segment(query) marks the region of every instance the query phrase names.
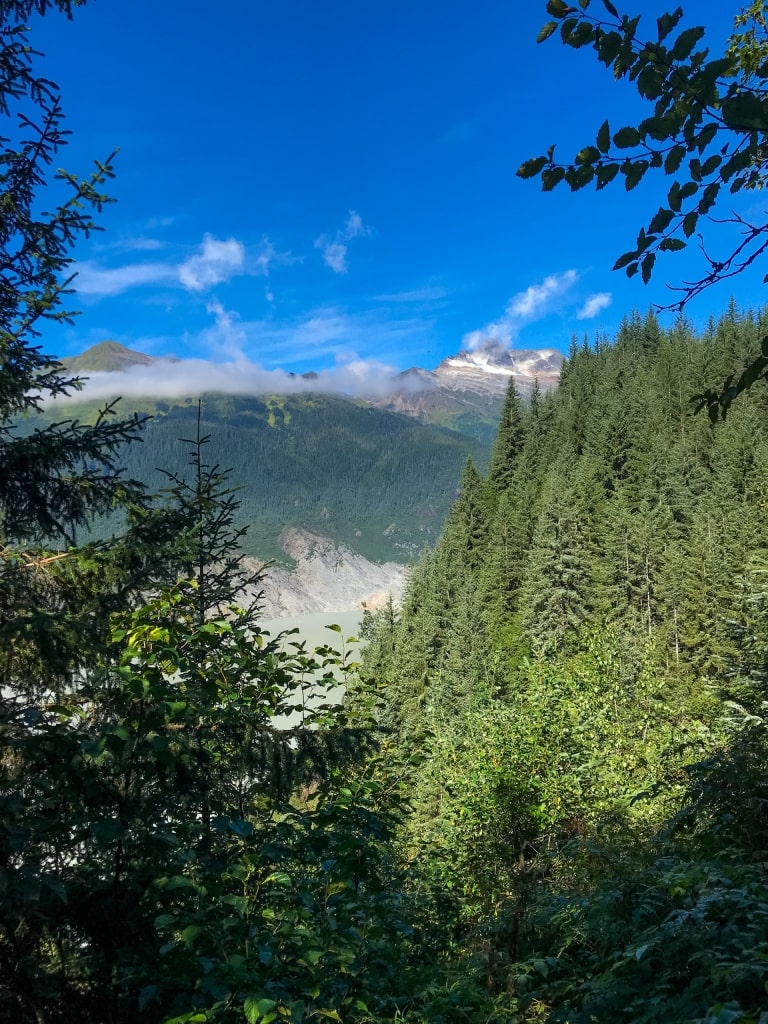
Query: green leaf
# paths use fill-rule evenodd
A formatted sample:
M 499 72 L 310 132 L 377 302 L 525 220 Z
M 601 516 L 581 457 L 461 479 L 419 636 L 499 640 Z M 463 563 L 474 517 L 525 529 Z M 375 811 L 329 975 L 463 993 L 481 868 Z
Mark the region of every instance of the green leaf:
M 91 823 L 90 830 L 99 844 L 109 844 L 123 837 L 125 833 L 125 829 L 122 823 L 116 819 L 104 821 Z
M 718 124 L 711 123 L 704 126 L 700 132 L 696 140 L 696 145 L 700 156 L 709 145 L 715 137 L 718 131 Z
M 637 85 L 640 95 L 650 100 L 657 99 L 663 92 L 665 81 L 663 72 L 658 67 L 648 64 L 637 77 Z
M 704 27 L 700 26 L 695 26 L 683 31 L 675 42 L 672 48 L 672 52 L 673 58 L 677 61 L 682 61 L 688 58 L 692 52 L 697 42 L 702 38 L 705 33 Z
M 557 167 L 548 168 L 542 172 L 542 191 L 551 191 L 558 184 L 562 181 L 565 175 L 565 171 L 563 167 L 555 166 Z
M 736 395 L 740 394 L 751 387 L 759 379 L 765 375 L 766 368 L 768 368 L 768 358 L 761 354 L 750 364 L 745 369 L 742 373 L 736 385 Z
M 601 153 L 599 149 L 593 146 L 587 146 L 580 151 L 576 156 L 574 163 L 584 165 L 593 163 L 600 159 Z
M 619 148 L 630 148 L 636 146 L 640 143 L 641 139 L 640 135 L 637 129 L 631 126 L 621 127 L 614 135 L 613 140 L 614 144 Z
M 713 173 L 719 166 L 722 161 L 722 156 L 719 154 L 712 154 L 704 163 L 702 166 L 702 175 L 706 177 Z
M 702 197 L 697 206 L 697 211 L 700 215 L 704 215 L 709 212 L 716 200 L 720 189 L 720 182 L 714 181 L 705 187 Z
M 671 149 L 666 158 L 664 165 L 665 173 L 670 174 L 676 172 L 679 168 L 686 153 L 686 146 L 678 145 Z
M 614 5 L 608 0 L 602 0 L 603 4 L 606 9 L 613 17 L 618 18 L 619 16 L 618 12 Z
M 575 48 L 579 48 L 591 44 L 595 38 L 596 34 L 596 29 L 586 21 L 579 22 L 576 18 L 570 19 L 561 26 L 561 35 L 563 42 Z
M 645 255 L 641 265 L 642 277 L 644 284 L 648 283 L 651 277 L 656 258 L 656 255 L 653 251 Z
M 598 39 L 597 44 L 598 55 L 601 61 L 607 66 L 611 64 L 622 50 L 622 37 L 618 32 L 612 31 L 607 33 L 603 33 Z
M 562 0 L 547 0 L 546 7 L 547 12 L 559 19 L 563 18 L 571 9 L 569 5 Z
M 244 999 L 243 1007 L 244 1013 L 248 1024 L 256 1024 L 261 1019 L 262 1015 L 259 1005 L 259 998 L 254 996 L 249 996 Z
M 265 880 L 266 883 L 273 883 L 282 886 L 289 886 L 291 883 L 291 877 L 285 872 L 277 871 L 270 874 Z
M 694 231 L 698 222 L 698 212 L 694 210 L 689 212 L 684 218 L 682 223 L 683 231 L 686 237 L 690 238 Z
M 663 251 L 679 251 L 686 248 L 687 244 L 684 240 L 677 238 L 667 238 L 662 240 L 658 248 Z
M 616 261 L 612 269 L 617 270 L 624 268 L 637 257 L 637 251 L 633 251 L 622 254 Z
M 768 130 L 768 109 L 765 102 L 758 97 L 753 91 L 741 91 L 726 98 L 722 104 L 722 116 L 727 126 L 738 131 L 751 130 L 764 131 Z
M 673 13 L 665 13 L 657 19 L 657 37 L 659 42 L 663 41 L 678 23 L 683 12 L 680 7 Z
M 666 229 L 673 219 L 674 215 L 673 211 L 667 208 L 661 207 L 651 221 L 648 229 L 649 233 L 654 234 L 662 233 Z
M 558 24 L 556 21 L 550 21 L 543 26 L 540 30 L 537 37 L 537 43 L 541 43 L 547 39 L 556 31 Z
M 649 166 L 648 161 L 642 160 L 628 162 L 622 166 L 622 172 L 626 174 L 625 183 L 625 187 L 628 192 L 634 189 L 641 180 L 647 171 Z
M 619 165 L 616 163 L 602 164 L 596 167 L 597 184 L 596 187 L 599 190 L 614 180 L 619 172 Z
M 607 119 L 601 126 L 598 132 L 596 141 L 598 149 L 604 154 L 608 152 L 610 148 L 610 144 L 611 140 L 609 124 Z

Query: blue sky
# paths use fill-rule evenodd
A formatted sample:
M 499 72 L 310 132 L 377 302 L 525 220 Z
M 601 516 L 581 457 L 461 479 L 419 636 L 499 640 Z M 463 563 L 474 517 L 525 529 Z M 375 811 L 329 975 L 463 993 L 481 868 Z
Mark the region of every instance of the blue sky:
M 543 2 L 494 0 L 260 0 L 219 6 L 194 0 L 92 0 L 70 23 L 55 15 L 34 22 L 33 40 L 47 56 L 40 68 L 60 85 L 72 139 L 60 163 L 81 173 L 119 146 L 112 192 L 117 200 L 100 217 L 105 231 L 78 245 L 75 306 L 83 311 L 73 326 L 45 335 L 46 348 L 61 356 L 108 338 L 149 353 L 299 372 L 330 367 L 430 366 L 491 332 L 513 347 L 567 347 L 573 334 L 613 333 L 625 314 L 673 298 L 666 286 L 695 271 L 686 254 L 666 256 L 648 287 L 609 268 L 660 204 L 663 180 L 650 178 L 629 195 L 621 184 L 598 193 L 542 192 L 537 182 L 517 179 L 517 165 L 554 143 L 565 157 L 592 141 L 605 116 L 614 130 L 644 112 L 630 85 L 614 82 L 589 51 L 569 51 L 554 38 L 539 46 L 535 36 L 547 17 Z M 703 295 L 687 312 L 699 327 L 734 295 L 743 307 L 763 303 L 762 271 Z M 720 47 L 739 5 L 698 0 L 685 24 L 706 24 L 712 48 Z M 651 32 L 665 5 L 635 0 Z

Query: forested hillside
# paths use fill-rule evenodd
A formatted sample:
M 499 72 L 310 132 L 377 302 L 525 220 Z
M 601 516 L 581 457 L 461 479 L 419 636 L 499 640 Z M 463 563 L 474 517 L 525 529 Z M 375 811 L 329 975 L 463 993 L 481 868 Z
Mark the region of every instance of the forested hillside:
M 401 610 L 386 608 L 371 621 L 362 679 L 382 687 L 381 721 L 394 738 L 395 757 L 420 759 L 413 777 L 413 812 L 402 832 L 403 853 L 451 904 L 458 941 L 442 953 L 449 1014 L 436 1017 L 432 995 L 426 995 L 426 1019 L 463 1019 L 474 972 L 475 1011 L 489 1020 L 616 1021 L 756 1021 L 766 1007 L 765 966 L 768 947 L 768 889 L 763 868 L 768 839 L 764 770 L 768 543 L 764 527 L 768 477 L 768 397 L 761 387 L 740 398 L 723 423 L 695 413 L 696 394 L 744 366 L 766 330 L 766 316 L 741 315 L 733 306 L 699 338 L 682 318 L 669 332 L 650 314 L 627 319 L 615 340 L 574 343 L 557 391 L 524 407 L 511 386 L 486 479 L 469 463 L 440 541 L 415 565 Z
M 411 561 L 425 545 L 433 545 L 455 494 L 461 466 L 468 454 L 484 465 L 489 447 L 474 438 L 346 399 L 328 395 L 255 397 L 203 394 L 200 430 L 211 438 L 206 457 L 231 472 L 230 484 L 238 490 L 237 525 L 249 528 L 243 539 L 245 552 L 258 558 L 286 560 L 276 541 L 286 526 L 299 526 L 344 543 L 373 561 Z M 185 475 L 188 447 L 180 440 L 197 436 L 198 400 L 192 398 L 166 402 L 135 403 L 152 414 L 141 434 L 141 444 L 127 445 L 120 456 L 127 476 L 141 481 L 154 493 L 169 485 L 168 474 Z M 58 407 L 45 418 L 94 418 L 96 408 L 68 404 Z M 105 536 L 115 528 L 114 517 L 98 525 L 96 536 Z
M 768 316 L 730 308 L 699 337 L 683 318 L 666 330 L 652 314 L 627 318 L 616 337 L 574 342 L 557 390 L 522 403 L 511 383 L 487 469 L 470 458 L 450 479 L 456 434 L 437 432 L 428 446 L 417 423 L 324 398 L 312 405 L 220 399 L 168 407 L 147 427 L 137 415 L 51 422 L 49 410 L 79 387 L 39 338 L 67 321 L 75 245 L 93 232 L 114 170 L 109 156 L 84 177 L 55 169 L 68 136 L 57 88 L 40 70 L 30 19 L 73 14 L 81 0 L 7 0 L 0 10 L 0 110 L 5 126 L 0 164 L 0 880 L 0 1020 L 20 1024 L 617 1024 L 764 1024 L 768 1016 L 768 701 L 768 391 Z M 438 541 L 415 564 L 404 600 L 363 618 L 364 657 L 330 624 L 339 651 L 264 632 L 259 579 L 240 557 L 243 514 L 264 518 L 258 487 L 276 491 L 287 524 L 297 501 L 337 528 L 369 510 L 386 536 L 391 498 L 406 481 L 416 498 L 397 507 L 417 524 L 440 511 L 421 486 L 429 475 L 451 506 Z M 708 51 L 691 55 L 702 30 L 684 30 L 669 51 L 660 45 L 682 12 L 658 19 L 659 43 L 633 50 L 637 18 L 606 34 L 561 0 L 546 0 L 568 43 L 589 45 L 651 96 L 668 76 L 672 98 L 628 143 L 684 137 L 664 171 L 675 173 L 686 153 L 691 177 L 747 172 L 731 191 L 765 184 L 765 4 L 751 4 L 752 29 L 700 73 Z M 158 275 L 198 292 L 246 259 L 237 241 L 204 236 L 202 251 L 177 264 L 137 264 L 127 278 Z M 602 162 L 608 121 L 570 173 L 541 156 L 532 171 L 582 185 L 620 172 Z M 347 244 L 370 234 L 352 210 L 342 232 L 318 238 L 327 268 L 346 273 Z M 723 169 L 699 159 L 720 129 L 700 120 L 711 109 L 727 131 L 747 132 Z M 715 277 L 748 267 L 763 251 L 762 226 L 745 238 L 758 249 L 712 266 Z M 691 222 L 676 181 L 669 192 L 687 238 L 709 208 L 706 189 Z M 159 464 L 173 471 L 160 499 L 141 483 Z M 241 461 L 257 487 L 233 492 L 228 467 Z M 631 188 L 651 165 L 622 157 L 622 172 Z M 122 288 L 127 279 L 91 269 L 91 284 Z M 672 239 L 641 235 L 638 248 L 679 249 Z M 542 298 L 541 285 L 517 296 L 524 312 Z M 366 470 L 354 484 L 344 469 L 352 452 Z M 631 265 L 649 280 L 652 249 Z M 342 707 L 326 697 L 340 683 L 347 689 Z M 92 539 L 107 518 L 116 531 Z

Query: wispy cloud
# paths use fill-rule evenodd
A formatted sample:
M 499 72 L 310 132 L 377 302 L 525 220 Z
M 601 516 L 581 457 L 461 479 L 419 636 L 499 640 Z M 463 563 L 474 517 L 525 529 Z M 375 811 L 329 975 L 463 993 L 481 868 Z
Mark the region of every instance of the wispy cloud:
M 166 243 L 159 239 L 153 237 L 143 236 L 131 236 L 120 238 L 103 247 L 106 249 L 118 252 L 126 252 L 157 251 L 166 247 Z
M 508 303 L 503 315 L 498 320 L 465 335 L 462 346 L 472 351 L 485 342 L 493 341 L 509 348 L 512 344 L 516 333 L 523 324 L 545 317 L 559 304 L 563 297 L 578 279 L 577 271 L 570 269 L 564 272 L 546 277 L 542 282 L 534 284 L 513 296 Z
M 526 290 L 518 294 L 511 299 L 507 309 L 507 314 L 513 318 L 529 320 L 539 318 L 546 314 L 552 299 L 561 295 L 566 291 L 576 282 L 578 275 L 576 271 L 571 269 L 562 273 L 548 276 L 543 282 L 529 286 Z
M 595 318 L 602 310 L 607 308 L 612 302 L 612 293 L 602 292 L 591 295 L 587 298 L 580 310 L 576 314 L 578 319 L 582 320 Z
M 227 310 L 218 300 L 214 299 L 208 303 L 206 308 L 208 313 L 214 315 L 214 325 L 204 330 L 202 337 L 208 348 L 231 359 L 237 359 L 241 357 L 243 348 L 247 341 L 247 334 L 240 323 L 240 319 L 234 311 Z
M 184 287 L 191 291 L 200 291 L 227 280 L 243 267 L 245 260 L 245 249 L 242 243 L 235 239 L 218 240 L 206 233 L 200 247 L 200 251 L 180 265 L 178 269 L 179 279 Z
M 246 268 L 246 251 L 243 243 L 233 238 L 218 240 L 209 234 L 205 234 L 197 252 L 180 263 L 165 261 L 131 263 L 117 267 L 107 267 L 92 261 L 84 261 L 77 264 L 77 276 L 74 283 L 79 295 L 96 298 L 118 295 L 132 288 L 151 285 L 180 286 L 190 292 L 200 292 L 223 282 L 240 273 L 267 274 L 272 263 L 283 261 L 289 256 L 277 252 L 268 239 L 264 239 L 255 254 L 251 265 Z M 127 240 L 116 248 L 150 249 L 156 248 L 153 238 Z
M 212 359 L 212 365 L 248 363 L 257 360 L 260 368 L 281 367 L 286 373 L 294 368 L 317 369 L 334 361 L 339 366 L 361 361 L 372 366 L 386 366 L 397 364 L 405 347 L 411 352 L 430 349 L 434 343 L 432 321 L 421 316 L 392 316 L 387 310 L 375 309 L 354 313 L 332 306 L 318 307 L 290 320 L 278 320 L 271 316 L 263 319 L 246 319 L 211 296 L 206 307 L 210 320 L 201 330 L 187 333 L 176 339 L 164 338 L 163 351 L 181 356 L 200 355 L 203 360 Z M 127 337 L 107 328 L 97 340 L 110 337 L 130 347 L 145 350 L 141 339 Z M 209 383 L 202 382 L 201 387 L 214 388 L 217 370 Z M 120 390 L 120 382 L 113 378 L 112 387 Z M 336 369 L 333 378 L 338 379 L 341 371 Z M 70 341 L 69 352 L 76 346 Z M 377 389 L 387 391 L 387 385 Z
M 427 286 L 422 288 L 392 293 L 381 294 L 374 296 L 375 301 L 397 303 L 417 303 L 438 301 L 448 296 L 449 292 L 446 288 L 439 286 Z
M 367 236 L 371 233 L 370 228 L 364 224 L 360 215 L 355 211 L 350 211 L 343 228 L 337 231 L 334 236 L 322 235 L 315 241 L 315 248 L 320 249 L 325 263 L 335 274 L 344 274 L 348 272 L 347 258 L 348 248 L 348 243 L 355 238 Z
M 97 298 L 118 295 L 132 288 L 151 284 L 155 285 L 173 283 L 177 278 L 177 267 L 171 263 L 153 262 L 136 263 L 114 268 L 104 268 L 91 260 L 77 263 L 77 276 L 73 284 L 81 295 Z

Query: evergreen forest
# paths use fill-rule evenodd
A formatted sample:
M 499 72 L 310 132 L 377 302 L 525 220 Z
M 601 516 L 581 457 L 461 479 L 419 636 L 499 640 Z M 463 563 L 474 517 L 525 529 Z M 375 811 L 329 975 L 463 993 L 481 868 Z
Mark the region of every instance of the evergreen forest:
M 40 343 L 41 332 L 69 320 L 68 287 L 74 241 L 93 230 L 114 170 L 108 156 L 86 178 L 55 169 L 67 138 L 58 91 L 38 70 L 27 23 L 32 13 L 70 16 L 78 0 L 9 0 L 2 8 L 0 107 L 9 124 L 0 165 L 0 914 L 0 1019 L 15 1024 L 263 1024 L 337 1021 L 341 1024 L 616 1024 L 764 1024 L 768 1013 L 767 759 L 768 546 L 764 526 L 768 486 L 768 396 L 756 373 L 735 402 L 711 403 L 712 383 L 737 378 L 765 343 L 768 315 L 730 308 L 699 335 L 682 316 L 668 329 L 652 313 L 627 317 L 616 337 L 574 341 L 559 388 L 524 405 L 510 382 L 487 471 L 468 459 L 441 535 L 413 567 L 404 601 L 363 616 L 363 655 L 331 624 L 334 643 L 310 651 L 291 633 L 271 637 L 242 593 L 259 591 L 238 554 L 244 539 L 237 491 L 212 450 L 215 423 L 185 418 L 185 470 L 173 473 L 160 495 L 125 470 L 125 446 L 140 442 L 144 423 L 109 406 L 91 421 L 49 422 L 45 402 L 78 391 L 79 383 Z M 323 700 L 323 683 L 347 685 L 343 706 Z M 94 538 L 92 524 L 119 515 L 120 529 Z
M 469 456 L 484 465 L 489 446 L 465 435 L 333 395 L 254 397 L 207 394 L 202 396 L 202 431 L 210 437 L 207 460 L 232 470 L 230 484 L 238 490 L 237 526 L 249 526 L 242 542 L 244 553 L 265 560 L 286 561 L 277 539 L 287 526 L 300 526 L 349 545 L 372 561 L 410 562 L 425 545 L 433 545 L 455 494 L 462 463 Z M 169 482 L 169 474 L 179 476 L 186 472 L 187 452 L 178 439 L 196 437 L 197 399 L 153 404 L 152 416 L 143 426 L 140 444 L 127 444 L 120 458 L 127 474 L 159 493 Z M 115 528 L 114 517 L 107 517 L 90 534 L 104 536 Z M 84 410 L 75 403 L 69 414 L 80 417 Z
M 442 988 L 431 979 L 414 1002 L 414 1020 L 577 1021 L 762 1021 L 767 1002 L 766 757 L 767 550 L 762 522 L 768 475 L 765 391 L 757 388 L 740 397 L 723 421 L 699 411 L 706 383 L 736 373 L 753 354 L 766 330 L 765 318 L 731 308 L 698 338 L 683 318 L 664 331 L 653 313 L 628 317 L 615 339 L 574 342 L 558 390 L 524 407 L 511 383 L 486 477 L 468 462 L 442 537 L 413 568 L 401 609 L 389 607 L 368 618 L 360 688 L 381 687 L 379 719 L 391 758 L 412 766 L 408 815 L 398 831 L 399 849 L 433 924 L 450 925 L 435 952 Z

